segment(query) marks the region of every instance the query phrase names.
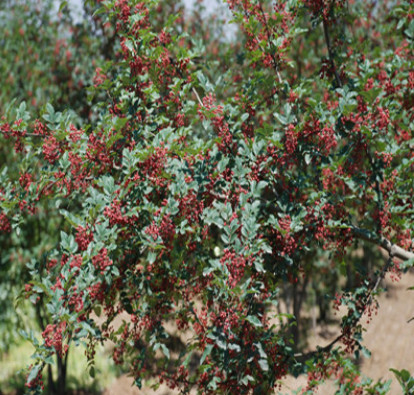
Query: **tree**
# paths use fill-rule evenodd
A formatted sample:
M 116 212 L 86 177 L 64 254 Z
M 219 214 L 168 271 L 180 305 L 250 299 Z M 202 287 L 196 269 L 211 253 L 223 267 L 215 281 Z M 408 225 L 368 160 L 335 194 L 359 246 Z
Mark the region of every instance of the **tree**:
M 342 390 L 351 393 L 385 393 L 384 383 L 361 383 L 348 355 L 363 350 L 361 316 L 372 313 L 381 280 L 390 269 L 398 273 L 413 264 L 412 240 L 413 216 L 413 52 L 414 26 L 412 1 L 383 3 L 339 0 L 226 1 L 238 28 L 237 39 L 227 41 L 204 26 L 197 33 L 172 1 L 88 1 L 99 23 L 117 32 L 113 60 L 98 66 L 90 91 L 96 118 L 77 120 L 71 111 L 56 112 L 52 103 L 44 107 L 41 120 L 33 120 L 24 103 L 8 111 L 0 128 L 4 138 L 15 139 L 16 154 L 30 171 L 30 183 L 21 183 L 6 168 L 3 172 L 0 206 L 1 230 L 15 233 L 28 218 L 41 214 L 45 204 L 61 218 L 59 242 L 44 258 L 30 262 L 31 277 L 25 294 L 35 304 L 44 299 L 51 320 L 39 340 L 32 337 L 37 352 L 27 383 L 32 392 L 40 392 L 42 370 L 55 354 L 63 358 L 69 344 L 86 344 L 92 375 L 95 344 L 110 339 L 115 343 L 114 361 L 129 365 L 138 387 L 146 376 L 158 374 L 160 380 L 187 393 L 193 387 L 201 393 L 270 393 L 288 373 L 309 372 L 308 391 L 328 376 L 337 377 Z M 310 283 L 318 296 L 328 294 L 333 299 L 343 283 L 337 279 L 346 275 L 346 285 L 333 302 L 349 307 L 336 340 L 308 354 L 299 352 L 300 318 Z M 166 328 L 166 322 L 194 335 L 177 351 Z M 362 245 L 367 253 L 362 263 L 351 258 L 350 253 Z M 117 331 L 112 328 L 111 322 L 123 312 L 130 316 Z M 277 308 L 284 299 L 293 314 L 283 315 Z M 387 253 L 387 259 L 378 254 L 379 246 Z
M 94 59 L 97 63 L 113 56 L 111 45 L 115 38 L 111 31 L 100 26 L 96 21 L 85 16 L 74 21 L 66 8 L 56 16 L 52 11 L 55 5 L 49 0 L 38 1 L 3 1 L 0 6 L 0 14 L 3 22 L 1 26 L 0 65 L 0 79 L 2 88 L 0 94 L 0 113 L 4 114 L 14 103 L 25 101 L 27 110 L 36 118 L 41 118 L 45 103 L 49 100 L 54 103 L 56 111 L 60 112 L 69 108 L 73 119 L 77 122 L 87 122 L 93 118 L 92 103 L 85 94 L 85 87 L 91 84 L 96 68 L 88 59 Z M 8 223 L 3 213 L 1 218 L 4 232 L 0 232 L 1 255 L 0 262 L 0 353 L 7 352 L 16 341 L 21 341 L 18 330 L 25 330 L 34 320 L 41 331 L 45 330 L 49 318 L 44 297 L 40 299 L 33 310 L 27 303 L 20 303 L 18 312 L 15 308 L 15 299 L 30 279 L 30 269 L 25 265 L 33 260 L 38 260 L 60 241 L 54 229 L 64 226 L 61 216 L 55 211 L 50 210 L 48 202 L 44 200 L 38 204 L 37 214 L 18 224 L 17 232 L 8 233 Z M 16 163 L 16 156 L 12 154 L 15 141 L 11 139 L 2 139 L 0 150 L 2 171 L 5 178 L 7 166 L 7 177 L 19 181 L 22 192 L 30 186 L 36 173 L 34 168 L 30 169 L 32 162 L 28 160 Z M 49 364 L 48 385 L 51 392 L 57 393 L 57 387 L 64 387 L 67 357 L 67 353 L 64 360 L 58 358 L 57 363 L 60 367 L 55 381 Z M 38 269 L 40 275 L 47 270 L 45 266 Z M 89 6 L 85 5 L 85 15 L 90 14 Z M 18 151 L 23 147 L 16 145 L 14 149 Z M 42 129 L 42 124 L 37 122 L 36 127 Z

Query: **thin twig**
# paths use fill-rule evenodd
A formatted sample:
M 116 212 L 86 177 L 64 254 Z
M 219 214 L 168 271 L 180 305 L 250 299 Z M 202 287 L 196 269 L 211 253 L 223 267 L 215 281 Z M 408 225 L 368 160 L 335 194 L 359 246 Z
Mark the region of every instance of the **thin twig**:
M 43 135 L 32 133 L 27 133 L 27 131 L 24 135 L 18 136 L 13 136 L 11 130 L 10 132 L 2 130 L 0 130 L 0 132 L 6 135 L 10 135 L 12 137 L 27 137 L 25 136 L 32 137 L 39 137 L 43 138 L 50 137 L 47 135 Z
M 324 35 L 328 50 L 329 58 L 332 67 L 335 75 L 335 77 L 338 87 L 343 87 L 342 82 L 337 71 L 334 59 L 334 54 L 331 45 L 329 33 L 327 23 L 327 22 L 324 18 L 323 23 L 323 25 Z
M 169 56 L 170 63 L 171 63 L 180 77 L 184 79 L 184 78 L 183 74 L 181 70 L 178 66 L 176 61 L 175 60 L 172 56 Z M 194 93 L 200 106 L 203 107 L 204 107 L 199 95 L 196 89 L 192 85 L 191 89 L 193 93 Z M 168 49 L 164 43 L 158 38 L 159 43 L 166 49 L 168 50 Z
M 271 55 L 273 62 L 274 67 L 278 80 L 278 81 L 282 85 L 283 81 L 280 74 L 278 63 L 275 56 L 273 51 L 274 47 L 272 40 L 271 42 L 271 37 L 270 30 L 269 30 L 265 14 L 262 5 L 259 3 L 260 10 L 262 14 L 264 22 L 264 26 L 267 34 L 268 39 L 267 42 L 270 42 L 271 51 Z
M 192 90 L 196 97 L 198 102 L 201 107 L 205 107 L 204 106 L 197 91 L 193 86 L 192 89 Z
M 65 178 L 57 178 L 59 179 L 55 179 L 51 184 L 47 184 L 42 188 L 38 194 L 37 199 L 41 199 L 40 198 L 45 191 L 50 189 L 56 184 L 60 181 L 64 179 Z

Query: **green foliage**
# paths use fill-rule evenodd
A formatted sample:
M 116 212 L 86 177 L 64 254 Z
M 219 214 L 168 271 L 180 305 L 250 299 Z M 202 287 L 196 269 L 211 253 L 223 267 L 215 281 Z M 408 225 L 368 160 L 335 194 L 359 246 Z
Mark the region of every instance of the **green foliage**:
M 22 256 L 16 283 L 5 285 L 12 290 L 27 284 L 24 295 L 32 303 L 42 331 L 41 339 L 26 335 L 35 345 L 34 362 L 26 383 L 34 393 L 41 391 L 42 372 L 56 358 L 61 365 L 70 344 L 87 346 L 88 372 L 94 377 L 94 346 L 110 339 L 115 345 L 114 362 L 129 366 L 137 385 L 154 375 L 185 392 L 194 388 L 200 393 L 269 393 L 287 373 L 308 372 L 308 392 L 330 376 L 338 380 L 338 393 L 386 393 L 389 383 L 358 382 L 359 372 L 348 355 L 364 351 L 360 319 L 374 308 L 380 281 L 388 270 L 401 271 L 395 257 L 409 262 L 412 255 L 413 133 L 412 91 L 414 82 L 410 15 L 412 4 L 387 2 L 387 10 L 363 2 L 287 0 L 276 6 L 270 2 L 227 1 L 236 27 L 235 40 L 221 38 L 221 23 L 200 22 L 201 7 L 186 21 L 179 1 L 113 1 L 85 2 L 85 21 L 74 25 L 64 1 L 56 22 L 47 11 L 44 16 L 51 30 L 35 29 L 37 18 L 26 18 L 38 53 L 46 63 L 37 62 L 32 79 L 25 69 L 17 69 L 20 87 L 8 82 L 0 107 L 4 114 L 0 130 L 8 148 L 14 143 L 15 153 L 7 153 L 2 172 L 0 195 L 0 223 L 8 272 L 17 250 Z M 337 338 L 329 345 L 308 354 L 299 354 L 303 329 L 302 312 L 311 300 L 318 302 L 321 320 L 328 320 L 331 302 L 348 307 Z M 10 18 L 7 31 L 14 32 L 0 67 L 8 71 L 16 49 L 23 46 L 17 20 Z M 175 335 L 188 329 L 192 336 L 185 345 Z M 111 324 L 119 316 L 127 317 L 116 331 Z M 37 15 L 28 5 L 17 4 L 28 15 Z M 389 260 L 382 259 L 377 246 L 388 250 Z M 29 91 L 39 90 L 35 101 L 28 102 Z M 40 77 L 56 74 L 50 85 Z M 46 34 L 47 40 L 39 40 L 37 34 Z M 92 38 L 88 38 L 88 26 L 92 26 Z M 19 100 L 6 106 L 12 96 Z
M 414 377 L 410 375 L 410 374 L 407 370 L 403 369 L 402 370 L 390 369 L 395 375 L 401 387 L 404 392 L 404 394 L 408 394 L 412 392 L 414 388 Z

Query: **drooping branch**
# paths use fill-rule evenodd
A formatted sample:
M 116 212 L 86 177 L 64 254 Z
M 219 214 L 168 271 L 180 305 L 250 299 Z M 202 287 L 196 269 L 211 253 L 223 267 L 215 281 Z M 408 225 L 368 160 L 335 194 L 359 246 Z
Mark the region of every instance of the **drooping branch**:
M 383 266 L 375 281 L 371 283 L 365 298 L 365 302 L 363 304 L 364 309 L 371 303 L 380 283 L 383 279 L 391 266 L 393 258 L 397 258 L 403 261 L 414 259 L 414 253 L 396 245 L 384 237 L 375 235 L 368 230 L 360 228 L 354 226 L 350 226 L 351 231 L 353 236 L 377 245 L 384 249 L 388 252 L 389 257 Z M 295 359 L 299 362 L 304 362 L 317 355 L 320 355 L 325 352 L 329 352 L 335 344 L 342 340 L 346 335 L 342 333 L 327 345 L 311 352 L 295 354 Z M 353 322 L 353 327 L 360 321 L 362 314 Z
M 374 296 L 381 282 L 384 278 L 389 269 L 393 262 L 393 258 L 397 256 L 394 255 L 395 247 L 392 243 L 387 240 L 386 241 L 391 244 L 388 258 L 386 262 L 383 266 L 375 281 L 371 282 L 370 286 L 369 286 L 363 302 L 360 309 L 360 314 L 353 318 L 351 325 L 354 329 L 360 321 L 367 307 L 372 304 Z M 301 353 L 295 354 L 295 360 L 298 362 L 303 363 L 312 358 L 318 355 L 322 355 L 323 353 L 331 351 L 334 345 L 336 344 L 347 336 L 345 332 L 340 333 L 337 337 L 324 347 L 318 347 L 317 350 L 312 351 L 305 353 Z M 374 242 L 373 240 L 368 238 L 365 240 Z M 408 252 L 398 247 L 400 249 L 408 253 Z M 364 230 L 359 229 L 360 232 Z

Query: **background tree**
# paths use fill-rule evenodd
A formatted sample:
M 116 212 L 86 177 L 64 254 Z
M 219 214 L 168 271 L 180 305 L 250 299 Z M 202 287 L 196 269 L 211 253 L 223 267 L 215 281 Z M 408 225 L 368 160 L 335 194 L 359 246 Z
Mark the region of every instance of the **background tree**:
M 50 100 L 56 108 L 56 118 L 64 109 L 71 109 L 67 112 L 75 125 L 94 120 L 92 101 L 88 100 L 86 87 L 92 84 L 97 66 L 113 55 L 114 34 L 89 15 L 92 9 L 85 4 L 85 16 L 74 20 L 66 7 L 60 13 L 54 1 L 3 1 L 0 7 L 1 24 L 0 69 L 1 90 L 0 95 L 0 111 L 3 115 L 16 103 L 25 102 L 23 106 L 36 118 L 35 129 L 39 139 L 45 131 L 41 121 L 45 105 Z M 13 224 L 14 232 L 10 233 L 10 223 L 3 212 L 1 216 L 2 230 L 0 234 L 1 252 L 0 261 L 0 352 L 5 352 L 20 339 L 19 330 L 27 330 L 34 320 L 43 332 L 50 318 L 45 301 L 42 296 L 33 310 L 29 304 L 20 303 L 18 312 L 15 308 L 15 299 L 31 278 L 31 269 L 25 266 L 33 260 L 40 260 L 44 263 L 37 269 L 41 277 L 47 271 L 46 262 L 48 251 L 60 241 L 55 230 L 65 226 L 60 215 L 56 215 L 56 208 L 47 202 L 39 202 L 37 209 L 26 221 Z M 28 150 L 5 134 L 0 148 L 3 181 L 6 176 L 20 183 L 19 199 L 24 200 L 32 183 L 36 182 L 40 167 L 29 159 L 18 163 L 16 153 Z M 48 369 L 49 390 L 54 393 L 62 392 L 64 388 L 67 354 L 65 360 L 58 359 L 58 377 L 54 381 L 49 364 Z M 21 203 L 22 210 L 26 203 Z

